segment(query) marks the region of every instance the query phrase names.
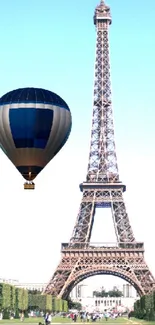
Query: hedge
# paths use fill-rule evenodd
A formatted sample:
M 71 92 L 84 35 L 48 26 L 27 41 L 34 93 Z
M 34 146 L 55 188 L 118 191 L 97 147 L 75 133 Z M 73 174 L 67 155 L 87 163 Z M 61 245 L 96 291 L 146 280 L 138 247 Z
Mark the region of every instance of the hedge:
M 0 310 L 2 311 L 4 309 L 10 308 L 11 306 L 11 286 L 8 284 L 3 283 L 1 284 L 0 282 Z
M 18 302 L 18 309 L 21 311 L 26 311 L 28 308 L 28 290 L 26 290 L 22 288 L 16 288 L 17 292 L 18 292 L 17 296 Z
M 16 293 L 16 287 L 14 286 L 10 286 L 10 296 L 11 302 L 10 306 L 12 311 L 13 311 L 17 308 Z
M 134 307 L 134 315 L 136 318 L 143 319 L 150 321 L 154 321 L 155 319 L 155 292 L 153 292 L 149 295 L 145 295 L 140 298 L 140 299 L 135 302 Z
M 11 313 L 11 312 L 15 313 L 15 318 L 19 318 L 19 312 L 25 312 L 25 316 L 29 310 L 45 311 L 58 312 L 67 312 L 68 310 L 68 302 L 50 295 L 28 293 L 28 290 L 27 290 L 23 288 L 18 288 L 14 286 L 8 284 L 2 283 L 0 283 L 0 312 L 3 312 L 3 318 L 5 317 L 7 319 Z

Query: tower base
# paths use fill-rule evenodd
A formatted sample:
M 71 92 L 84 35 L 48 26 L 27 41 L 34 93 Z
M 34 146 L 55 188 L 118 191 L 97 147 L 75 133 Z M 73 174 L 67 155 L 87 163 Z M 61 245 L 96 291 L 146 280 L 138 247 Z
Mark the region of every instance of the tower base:
M 111 244 L 106 243 L 96 244 L 79 242 L 72 244 L 62 244 L 62 250 L 61 248 L 62 258 L 53 276 L 45 289 L 45 293 L 57 296 L 59 298 L 66 299 L 69 295 L 75 285 L 76 285 L 81 281 L 91 276 L 102 274 L 108 274 L 120 277 L 134 286 L 140 296 L 150 293 L 154 288 L 154 279 L 144 259 L 144 247 L 143 243 L 135 242 Z

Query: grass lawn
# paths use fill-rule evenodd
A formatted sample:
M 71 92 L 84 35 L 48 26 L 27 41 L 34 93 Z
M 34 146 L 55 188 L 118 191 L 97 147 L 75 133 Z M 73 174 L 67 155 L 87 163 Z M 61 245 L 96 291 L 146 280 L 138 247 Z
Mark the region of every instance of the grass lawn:
M 108 321 L 107 321 L 104 319 L 94 322 L 89 322 L 89 323 L 85 322 L 81 322 L 79 318 L 75 324 L 70 318 L 57 317 L 54 317 L 53 316 L 51 325 L 54 324 L 62 324 L 60 323 L 72 324 L 79 325 L 77 324 L 85 325 L 91 323 L 91 325 L 93 324 L 93 325 L 97 324 L 102 325 L 100 324 L 105 323 L 108 325 L 115 325 L 113 324 L 126 325 L 155 325 L 155 321 L 153 322 L 148 322 L 144 320 L 140 320 L 138 319 L 132 318 L 129 320 L 125 317 L 121 317 L 114 320 L 112 319 L 108 319 Z M 6 320 L 0 320 L 0 325 L 2 324 L 9 325 L 13 324 L 14 325 L 18 324 L 17 325 L 25 323 L 28 325 L 32 324 L 38 324 L 40 321 L 43 325 L 44 321 L 43 318 L 32 317 L 30 318 L 25 318 L 24 322 L 21 322 L 20 319 Z
M 155 325 L 155 322 L 149 322 L 142 320 L 131 318 L 129 321 L 127 318 L 123 317 L 118 318 L 114 320 L 109 318 L 107 322 L 105 319 L 103 319 L 95 322 L 91 322 L 87 323 L 86 321 L 85 323 L 80 321 L 80 319 L 77 319 L 77 322 L 75 323 L 69 318 L 58 317 L 54 317 L 53 316 L 51 325 L 54 324 L 66 323 L 75 324 L 79 324 L 88 325 L 89 323 L 93 324 L 100 324 L 105 323 L 108 325 L 120 324 L 121 325 L 125 324 L 126 325 L 144 325 L 146 324 Z M 44 322 L 43 318 L 40 318 L 32 317 L 30 318 L 25 318 L 24 322 L 21 322 L 21 321 L 17 319 L 11 320 L 2 320 L 0 321 L 0 325 L 3 324 L 9 325 L 14 324 L 19 324 L 26 323 L 27 325 L 34 324 L 38 324 L 39 322 L 44 323 Z

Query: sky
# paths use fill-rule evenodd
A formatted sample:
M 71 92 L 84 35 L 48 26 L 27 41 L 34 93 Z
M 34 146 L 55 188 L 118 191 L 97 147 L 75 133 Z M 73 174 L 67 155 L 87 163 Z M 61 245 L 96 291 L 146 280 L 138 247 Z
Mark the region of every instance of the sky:
M 80 0 L 76 1 L 68 0 L 32 0 L 6 0 L 1 3 L 0 36 L 1 41 L 0 60 L 0 73 L 1 79 L 0 96 L 14 89 L 24 87 L 41 87 L 57 93 L 66 101 L 70 108 L 73 122 L 71 134 L 67 142 L 63 148 L 38 176 L 35 181 L 36 187 L 35 191 L 24 191 L 23 187 L 24 179 L 4 154 L 0 151 L 0 205 L 1 209 L 0 226 L 1 267 L 0 277 L 16 279 L 22 282 L 48 282 L 60 260 L 61 243 L 69 241 L 72 233 L 82 196 L 78 185 L 86 179 L 89 150 L 92 111 L 96 32 L 93 23 L 94 10 L 100 0 Z M 148 0 L 147 4 L 141 0 L 108 0 L 111 10 L 113 20 L 109 35 L 110 45 L 111 75 L 116 144 L 120 175 L 120 179 L 127 187 L 124 198 L 132 227 L 137 241 L 145 241 L 145 259 L 155 277 L 155 261 L 154 257 L 155 237 L 154 233 L 155 223 L 154 193 L 155 175 L 154 171 L 155 161 L 155 99 L 154 95 L 155 75 L 155 21 L 154 17 L 155 9 L 155 0 Z M 97 242 L 116 241 L 110 211 L 100 209 L 96 214 L 92 237 L 91 241 Z M 113 284 L 120 279 L 113 278 Z

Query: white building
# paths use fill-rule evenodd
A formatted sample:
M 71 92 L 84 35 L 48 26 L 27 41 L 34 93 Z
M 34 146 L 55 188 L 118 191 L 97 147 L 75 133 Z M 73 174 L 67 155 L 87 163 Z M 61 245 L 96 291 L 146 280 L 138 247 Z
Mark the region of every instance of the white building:
M 100 292 L 105 289 L 107 291 L 114 290 L 118 290 L 122 292 L 124 298 L 134 298 L 138 297 L 138 295 L 134 287 L 130 284 L 125 282 L 121 285 L 119 284 L 112 287 L 113 286 L 109 286 L 105 288 L 103 287 L 105 286 L 98 286 L 87 284 L 87 282 L 85 280 L 81 282 L 74 287 L 70 295 L 71 298 L 82 298 L 93 297 L 93 292 L 96 291 Z
M 133 286 L 127 283 L 128 284 L 123 284 L 123 288 L 122 293 L 123 291 L 123 297 L 127 298 L 136 297 L 134 298 L 138 297 L 138 295 L 136 291 Z
M 21 288 L 22 288 L 30 290 L 37 290 L 41 292 L 44 290 L 47 285 L 48 284 L 42 283 L 20 283 L 16 284 L 16 287 Z
M 11 279 L 7 279 L 2 277 L 0 279 L 0 283 L 6 283 L 12 285 L 16 285 L 20 282 L 17 280 Z
M 0 279 L 0 283 L 7 283 L 11 285 L 13 285 L 19 288 L 22 288 L 30 290 L 37 290 L 41 292 L 44 290 L 47 284 L 45 283 L 21 283 L 17 280 L 11 279 L 6 279 L 1 277 Z
M 102 297 L 104 298 L 99 297 L 96 297 L 92 298 L 79 298 L 73 299 L 74 301 L 79 302 L 82 304 L 82 309 L 88 312 L 104 312 L 105 310 L 109 310 L 109 311 L 114 309 L 114 310 L 122 313 L 126 311 L 127 310 L 133 310 L 134 305 L 135 301 L 139 298 L 132 298 L 117 297 L 119 298 L 113 297 Z
M 98 297 L 93 297 L 93 292 L 96 291 L 101 291 L 105 288 L 103 287 L 97 287 L 97 288 L 86 284 L 85 282 L 81 282 L 81 283 L 75 286 L 70 295 L 71 299 L 74 301 L 80 302 L 82 305 L 84 310 L 90 311 L 97 310 L 101 312 L 102 312 L 106 309 L 107 310 L 116 308 L 118 311 L 122 312 L 126 310 L 127 309 L 132 310 L 134 305 L 134 303 L 138 298 L 138 296 L 136 290 L 129 283 L 125 283 L 121 285 L 115 286 L 113 289 L 122 291 L 123 295 L 123 297 L 117 297 L 119 298 L 113 297 L 102 297 L 104 298 Z M 107 291 L 111 290 L 110 286 Z
M 86 284 L 81 283 L 81 284 L 76 285 L 73 289 L 70 294 L 71 299 L 82 298 L 93 297 L 93 292 L 91 287 Z

